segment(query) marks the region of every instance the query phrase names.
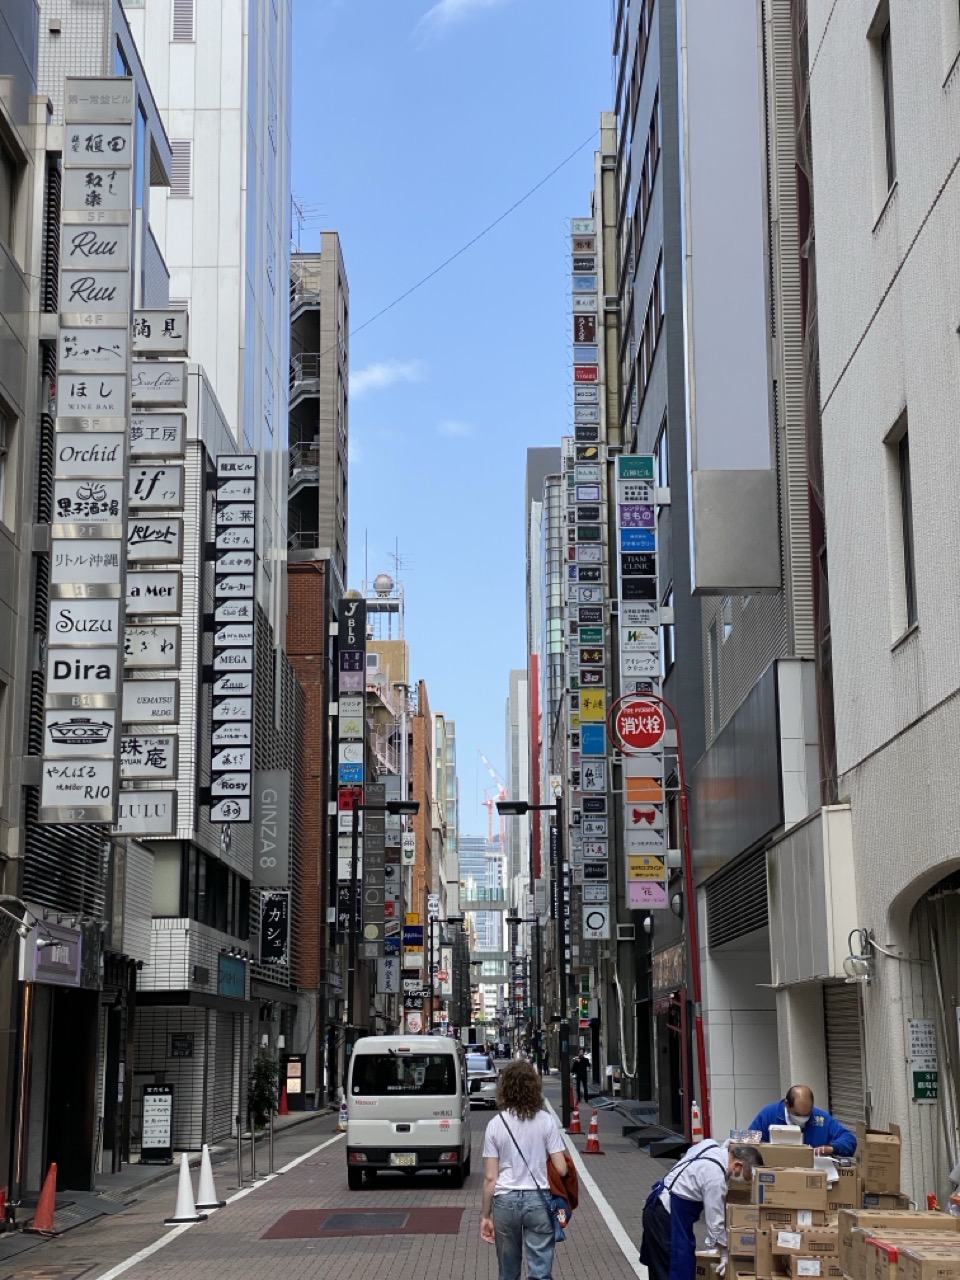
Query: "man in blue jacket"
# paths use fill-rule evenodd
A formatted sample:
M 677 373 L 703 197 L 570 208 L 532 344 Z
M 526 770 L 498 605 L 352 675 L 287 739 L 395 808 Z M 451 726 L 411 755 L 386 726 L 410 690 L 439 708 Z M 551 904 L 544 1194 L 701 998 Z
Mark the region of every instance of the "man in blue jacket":
M 748 1127 L 752 1130 L 761 1130 L 763 1142 L 768 1142 L 770 1125 L 792 1124 L 801 1127 L 803 1143 L 812 1146 L 816 1155 L 852 1157 L 856 1149 L 856 1137 L 830 1114 L 815 1107 L 813 1090 L 807 1085 L 795 1085 L 788 1090 L 784 1099 L 763 1108 Z

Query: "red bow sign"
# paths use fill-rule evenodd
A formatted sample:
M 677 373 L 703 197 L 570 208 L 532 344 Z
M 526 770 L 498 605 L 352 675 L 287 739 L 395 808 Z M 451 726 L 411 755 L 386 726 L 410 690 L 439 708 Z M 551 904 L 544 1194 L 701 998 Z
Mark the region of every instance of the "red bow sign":
M 617 710 L 613 726 L 615 735 L 625 748 L 635 750 L 652 750 L 662 741 L 666 728 L 664 713 L 656 703 L 640 698 L 624 699 Z

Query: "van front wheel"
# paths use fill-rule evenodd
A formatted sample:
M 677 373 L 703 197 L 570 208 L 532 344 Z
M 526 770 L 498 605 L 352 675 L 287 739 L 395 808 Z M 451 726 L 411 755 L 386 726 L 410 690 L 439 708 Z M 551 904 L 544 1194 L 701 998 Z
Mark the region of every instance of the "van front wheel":
M 358 1168 L 348 1167 L 347 1173 L 348 1187 L 351 1190 L 360 1190 L 362 1185 L 362 1170 Z

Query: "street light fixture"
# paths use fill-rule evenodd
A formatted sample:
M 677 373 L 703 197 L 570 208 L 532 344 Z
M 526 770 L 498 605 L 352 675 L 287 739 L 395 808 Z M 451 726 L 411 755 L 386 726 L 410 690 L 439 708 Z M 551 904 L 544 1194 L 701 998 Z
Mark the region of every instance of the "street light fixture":
M 567 1007 L 568 1003 L 566 953 L 566 894 L 564 872 L 563 802 L 561 793 L 557 792 L 554 804 L 534 804 L 521 800 L 501 800 L 497 802 L 498 812 L 503 816 L 523 817 L 532 812 L 554 812 L 555 818 L 557 849 L 557 933 L 556 962 L 559 993 L 559 1060 L 561 1079 L 561 1107 L 563 1128 L 569 1127 L 571 1115 L 570 1092 L 570 1028 Z M 538 987 L 539 979 L 540 948 L 537 946 L 538 974 Z
M 359 816 L 361 812 L 377 812 L 397 816 L 415 816 L 419 811 L 420 805 L 418 801 L 397 799 L 391 799 L 382 804 L 367 804 L 360 802 L 358 792 L 353 794 L 351 836 L 351 880 L 350 909 L 352 920 L 348 940 L 347 1024 L 346 1029 L 344 1066 L 348 1068 L 354 1045 L 354 1012 L 358 922 L 357 918 L 359 842 L 360 823 Z

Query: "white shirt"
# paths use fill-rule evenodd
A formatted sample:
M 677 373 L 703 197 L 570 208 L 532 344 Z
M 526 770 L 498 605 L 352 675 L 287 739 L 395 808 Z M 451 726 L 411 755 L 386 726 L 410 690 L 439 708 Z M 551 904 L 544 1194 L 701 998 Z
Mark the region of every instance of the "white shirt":
M 532 1120 L 521 1120 L 512 1112 L 506 1112 L 506 1124 L 499 1113 L 488 1123 L 484 1138 L 483 1158 L 496 1157 L 499 1163 L 494 1195 L 519 1190 L 548 1189 L 547 1159 L 550 1154 L 565 1150 L 564 1142 L 554 1118 L 542 1109 Z M 529 1172 L 510 1135 L 511 1131 L 529 1167 Z
M 708 1139 L 690 1147 L 686 1154 L 664 1178 L 665 1186 L 660 1197 L 661 1203 L 669 1212 L 671 1193 L 688 1200 L 703 1202 L 707 1233 L 705 1244 L 708 1249 L 714 1246 L 725 1247 L 727 1242 L 725 1222 L 725 1206 L 727 1187 L 728 1154 L 726 1149 L 712 1140 Z

